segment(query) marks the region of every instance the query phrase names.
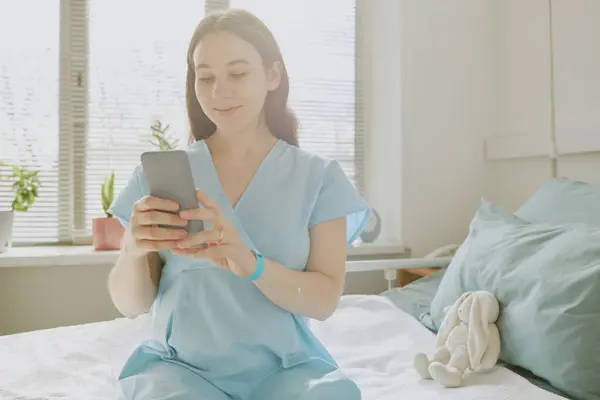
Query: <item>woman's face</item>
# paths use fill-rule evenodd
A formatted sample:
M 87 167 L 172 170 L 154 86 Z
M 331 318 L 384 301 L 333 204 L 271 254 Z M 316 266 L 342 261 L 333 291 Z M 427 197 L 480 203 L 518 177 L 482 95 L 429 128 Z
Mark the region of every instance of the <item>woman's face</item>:
M 251 44 L 228 32 L 219 32 L 206 35 L 197 45 L 193 54 L 193 59 L 196 77 L 195 86 L 196 95 L 199 103 L 206 115 L 217 127 L 220 132 L 235 132 L 243 130 L 251 126 L 256 126 L 261 115 L 266 96 L 269 91 L 276 89 L 279 84 L 281 75 L 281 63 L 276 63 L 270 68 L 265 68 L 261 56 Z

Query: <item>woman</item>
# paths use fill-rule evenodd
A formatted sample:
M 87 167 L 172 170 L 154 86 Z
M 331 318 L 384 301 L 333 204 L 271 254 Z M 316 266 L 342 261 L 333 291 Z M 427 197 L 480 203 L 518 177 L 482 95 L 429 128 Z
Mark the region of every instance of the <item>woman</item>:
M 124 399 L 278 399 L 337 399 L 352 400 L 361 398 L 359 388 L 339 371 L 335 361 L 308 328 L 307 318 L 326 320 L 335 310 L 344 286 L 346 247 L 358 236 L 371 210 L 351 185 L 337 162 L 312 155 L 298 148 L 295 119 L 287 108 L 289 81 L 278 45 L 267 27 L 249 12 L 232 9 L 205 17 L 195 31 L 189 47 L 186 98 L 193 139 L 187 150 L 197 187 L 198 209 L 178 211 L 177 203 L 149 196 L 141 167 L 136 169 L 128 184 L 109 209 L 127 227 L 123 249 L 108 281 L 112 300 L 123 314 L 132 317 L 151 310 L 152 324 L 150 336 L 140 344 L 126 362 L 118 379 Z M 192 218 L 207 221 L 209 229 L 187 237 L 184 229 L 157 227 L 164 224 L 184 227 Z

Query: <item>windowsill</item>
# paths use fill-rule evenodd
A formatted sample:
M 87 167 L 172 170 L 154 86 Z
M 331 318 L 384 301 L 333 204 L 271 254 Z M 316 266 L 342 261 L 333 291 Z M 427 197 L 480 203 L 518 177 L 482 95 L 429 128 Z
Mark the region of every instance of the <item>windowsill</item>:
M 21 267 L 73 266 L 103 266 L 115 264 L 120 251 L 97 251 L 91 246 L 35 246 L 27 247 L 11 247 L 7 252 L 0 254 L 0 268 Z M 348 260 L 383 259 L 394 259 L 408 257 L 408 252 L 404 247 L 400 246 L 362 244 L 355 247 L 351 247 L 348 252 Z
M 59 266 L 93 266 L 114 264 L 119 255 L 119 251 L 97 251 L 91 246 L 22 246 L 10 248 L 7 252 L 0 254 L 0 268 L 9 267 L 36 267 Z

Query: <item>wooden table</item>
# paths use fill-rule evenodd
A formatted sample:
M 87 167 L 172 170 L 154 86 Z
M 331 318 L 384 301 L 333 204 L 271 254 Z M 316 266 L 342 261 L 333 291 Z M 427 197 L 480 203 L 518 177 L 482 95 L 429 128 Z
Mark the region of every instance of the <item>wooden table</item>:
M 416 268 L 402 269 L 398 270 L 397 286 L 400 287 L 404 286 L 422 277 L 428 276 L 432 274 L 440 269 L 439 267 L 433 267 L 429 268 Z

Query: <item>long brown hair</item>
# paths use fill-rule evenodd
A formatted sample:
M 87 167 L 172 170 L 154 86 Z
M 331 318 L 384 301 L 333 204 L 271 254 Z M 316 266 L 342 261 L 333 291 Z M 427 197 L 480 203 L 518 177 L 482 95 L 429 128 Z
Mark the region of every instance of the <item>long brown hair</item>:
M 202 109 L 197 99 L 195 88 L 196 79 L 193 58 L 194 51 L 199 41 L 207 34 L 220 31 L 226 31 L 235 35 L 251 44 L 261 56 L 264 67 L 270 67 L 278 60 L 282 65 L 282 75 L 280 84 L 276 89 L 268 92 L 263 109 L 267 126 L 274 136 L 292 145 L 299 146 L 297 137 L 298 125 L 296 117 L 288 106 L 289 84 L 289 78 L 280 49 L 272 33 L 262 21 L 248 11 L 231 8 L 226 10 L 210 13 L 199 23 L 195 30 L 189 45 L 187 57 L 186 96 L 187 111 L 191 130 L 190 135 L 190 142 L 206 139 L 215 133 L 216 127 Z

